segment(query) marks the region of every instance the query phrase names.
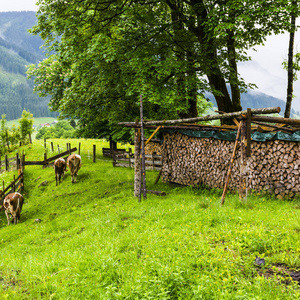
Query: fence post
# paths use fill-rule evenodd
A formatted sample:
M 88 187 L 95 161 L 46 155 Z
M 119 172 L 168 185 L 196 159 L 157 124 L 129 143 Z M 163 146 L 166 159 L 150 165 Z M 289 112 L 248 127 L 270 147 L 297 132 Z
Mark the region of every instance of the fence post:
M 129 148 L 129 154 L 128 152 L 129 160 L 129 166 L 131 169 L 131 158 L 132 150 L 133 149 Z
M 29 141 L 31 145 L 32 143 L 32 138 L 30 132 L 29 134 Z
M 46 149 L 46 137 L 44 140 L 44 149 Z
M 8 171 L 9 165 L 8 159 L 6 154 L 5 156 L 5 165 L 6 171 Z
M 20 166 L 19 165 L 19 153 L 16 153 L 16 169 L 18 170 Z
M 15 182 L 16 178 L 15 180 L 15 174 L 14 176 L 13 188 L 13 192 L 15 192 Z
M 93 161 L 95 164 L 96 160 L 96 145 L 93 145 Z
M 60 155 L 60 149 L 59 145 L 57 145 L 58 147 L 58 152 Z
M 0 171 L 2 166 L 1 156 L 0 157 Z
M 54 151 L 53 142 L 51 142 L 51 148 L 53 154 Z
M 81 145 L 80 141 L 79 143 L 78 149 L 78 153 L 80 156 Z
M 25 168 L 25 155 L 23 150 L 22 163 L 22 170 L 26 169 Z
M 45 151 L 44 156 L 44 166 L 47 166 L 47 154 Z

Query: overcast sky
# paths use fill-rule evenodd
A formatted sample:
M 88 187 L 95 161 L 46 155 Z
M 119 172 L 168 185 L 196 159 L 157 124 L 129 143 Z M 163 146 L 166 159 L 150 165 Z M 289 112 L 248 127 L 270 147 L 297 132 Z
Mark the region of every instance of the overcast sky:
M 36 0 L 0 0 L 0 11 L 4 12 L 5 11 L 37 11 L 37 6 L 34 4 L 38 1 Z
M 246 81 L 248 83 L 254 83 L 258 86 L 258 90 L 269 95 L 285 100 L 286 99 L 287 79 L 287 73 L 282 67 L 282 62 L 287 59 L 288 45 L 288 34 L 283 35 L 270 36 L 264 46 L 256 47 L 257 52 L 249 51 L 253 61 L 242 63 L 239 66 L 239 72 Z M 37 7 L 35 4 L 38 0 L 0 0 L 0 11 L 37 11 Z M 293 100 L 293 106 L 295 109 L 300 111 L 300 74 L 298 74 L 299 80 L 294 83 L 294 93 L 296 97 Z M 300 51 L 300 30 L 296 35 L 295 50 Z

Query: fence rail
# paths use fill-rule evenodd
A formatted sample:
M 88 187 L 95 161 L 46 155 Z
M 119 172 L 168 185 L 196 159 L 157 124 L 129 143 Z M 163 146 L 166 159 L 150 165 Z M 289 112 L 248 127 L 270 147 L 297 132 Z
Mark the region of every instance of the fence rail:
M 29 165 L 41 165 L 45 167 L 46 166 L 50 165 L 50 163 L 55 161 L 57 159 L 61 157 L 67 156 L 65 158 L 71 154 L 73 152 L 77 151 L 77 147 L 70 149 L 66 151 L 56 155 L 49 158 L 47 158 L 47 154 L 45 153 L 43 161 L 26 161 L 25 158 L 24 154 L 23 156 L 23 164 L 24 166 Z

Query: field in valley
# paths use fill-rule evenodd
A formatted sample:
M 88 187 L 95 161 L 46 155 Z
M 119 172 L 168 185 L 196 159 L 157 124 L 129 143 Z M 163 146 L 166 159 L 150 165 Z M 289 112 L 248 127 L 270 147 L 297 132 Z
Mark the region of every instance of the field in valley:
M 109 146 L 105 140 L 53 140 L 54 154 L 50 148 L 51 140 L 47 141 L 48 157 L 57 154 L 57 145 L 64 146 L 69 141 L 74 148 L 81 144 L 82 166 L 75 185 L 71 183 L 70 172 L 67 172 L 61 184 L 56 187 L 53 167 L 44 169 L 39 166 L 25 166 L 25 202 L 19 224 L 8 226 L 4 212 L 0 213 L 0 291 L 1 299 L 273 299 L 300 299 L 300 292 L 297 277 L 300 266 L 300 200 L 282 201 L 260 195 L 251 195 L 245 203 L 240 203 L 237 195 L 228 194 L 224 206 L 220 206 L 221 191 L 169 185 L 160 181 L 154 186 L 158 171 L 147 171 L 147 185 L 150 190 L 166 191 L 166 196 L 149 195 L 139 203 L 133 196 L 134 170 L 127 168 L 113 168 L 111 159 L 102 157 L 101 148 Z M 43 160 L 43 141 L 34 141 L 33 145 L 25 146 L 20 149 L 25 151 L 27 160 Z M 7 185 L 12 179 L 13 172 L 0 175 Z M 94 143 L 97 148 L 97 160 L 93 164 L 92 151 Z M 34 219 L 42 219 L 39 224 Z

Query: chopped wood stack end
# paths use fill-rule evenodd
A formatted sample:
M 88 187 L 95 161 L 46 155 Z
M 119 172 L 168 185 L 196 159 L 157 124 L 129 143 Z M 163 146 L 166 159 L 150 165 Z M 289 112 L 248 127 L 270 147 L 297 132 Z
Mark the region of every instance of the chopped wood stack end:
M 151 154 L 156 153 L 157 155 L 161 155 L 162 151 L 161 152 L 162 147 L 160 143 L 158 142 L 152 142 L 150 141 L 145 147 L 145 154 L 148 155 L 153 155 Z
M 225 183 L 227 172 L 234 145 L 234 141 L 225 141 L 208 138 L 198 138 L 186 136 L 179 133 L 171 134 L 166 133 L 164 136 L 164 142 L 162 148 L 163 163 L 162 168 L 162 180 L 166 182 L 172 182 L 185 185 L 206 185 L 212 188 L 223 188 Z M 300 182 L 299 178 L 300 168 L 300 143 L 294 142 L 275 140 L 276 141 L 258 142 L 253 141 L 251 145 L 251 157 L 247 159 L 247 185 L 248 191 L 253 191 L 274 194 L 280 199 L 293 197 L 297 194 L 300 195 Z M 240 182 L 240 145 L 238 147 L 229 185 L 229 190 L 238 190 Z

